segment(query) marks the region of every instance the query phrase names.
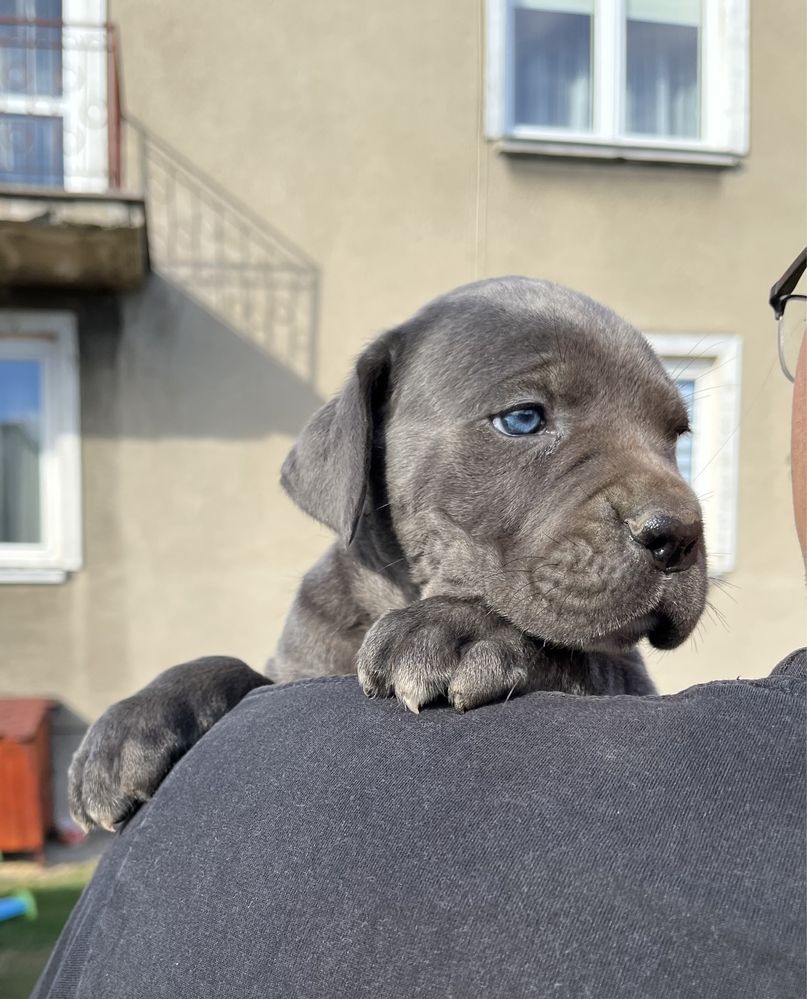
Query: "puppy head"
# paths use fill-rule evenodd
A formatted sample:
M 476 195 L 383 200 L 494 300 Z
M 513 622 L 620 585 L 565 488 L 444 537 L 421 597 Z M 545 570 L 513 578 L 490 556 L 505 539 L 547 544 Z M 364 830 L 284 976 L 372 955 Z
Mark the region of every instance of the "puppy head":
M 675 647 L 693 630 L 705 603 L 706 574 L 699 505 L 675 466 L 675 444 L 688 422 L 681 397 L 641 334 L 619 317 L 586 297 L 547 282 L 506 277 L 465 286 L 435 300 L 403 326 L 384 335 L 366 350 L 343 392 L 314 416 L 284 465 L 283 484 L 300 507 L 339 532 L 346 544 L 391 532 L 404 557 L 404 567 L 422 594 L 452 593 L 477 596 L 524 631 L 559 646 L 617 652 L 646 634 L 657 647 Z

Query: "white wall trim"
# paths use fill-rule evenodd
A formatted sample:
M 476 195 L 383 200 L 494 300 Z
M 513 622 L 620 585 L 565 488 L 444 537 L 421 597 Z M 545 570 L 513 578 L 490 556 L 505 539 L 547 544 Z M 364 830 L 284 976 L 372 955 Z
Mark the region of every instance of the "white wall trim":
M 738 154 L 711 152 L 705 149 L 679 148 L 664 145 L 642 146 L 581 141 L 524 139 L 510 140 L 504 139 L 495 144 L 496 151 L 507 154 L 531 155 L 645 162 L 662 162 L 708 166 L 734 167 L 742 160 Z
M 42 541 L 36 544 L 0 544 L 0 582 L 62 582 L 67 572 L 77 571 L 82 565 L 82 518 L 78 350 L 76 317 L 70 312 L 27 310 L 0 310 L 0 359 L 16 358 L 38 360 L 42 366 L 43 439 L 40 469 Z
M 490 138 L 499 138 L 507 133 L 508 127 L 505 120 L 506 96 L 507 91 L 505 51 L 506 47 L 508 6 L 496 0 L 487 0 L 486 37 L 485 50 L 486 54 L 484 71 L 485 85 L 485 106 L 484 111 L 486 135 Z
M 665 333 L 648 333 L 648 339 L 672 377 L 694 377 L 696 384 L 694 408 L 693 468 L 692 485 L 701 502 L 704 518 L 709 568 L 711 575 L 721 575 L 732 571 L 736 564 L 736 543 L 739 472 L 741 366 L 742 347 L 741 338 L 734 334 Z
M 109 115 L 107 85 L 108 59 L 106 48 L 108 41 L 103 25 L 106 19 L 106 0 L 63 0 L 62 60 L 63 70 L 64 186 L 66 190 L 80 192 L 101 192 L 108 188 L 108 133 Z
M 67 577 L 66 571 L 58 569 L 8 569 L 0 568 L 0 584 L 29 585 L 54 584 L 63 583 Z

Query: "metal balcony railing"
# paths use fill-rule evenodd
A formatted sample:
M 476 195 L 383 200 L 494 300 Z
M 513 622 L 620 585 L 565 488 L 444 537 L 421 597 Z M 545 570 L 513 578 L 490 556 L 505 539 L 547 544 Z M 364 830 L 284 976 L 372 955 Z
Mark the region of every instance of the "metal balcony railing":
M 55 189 L 78 193 L 118 191 L 125 185 L 118 36 L 114 25 L 0 17 L 0 188 Z

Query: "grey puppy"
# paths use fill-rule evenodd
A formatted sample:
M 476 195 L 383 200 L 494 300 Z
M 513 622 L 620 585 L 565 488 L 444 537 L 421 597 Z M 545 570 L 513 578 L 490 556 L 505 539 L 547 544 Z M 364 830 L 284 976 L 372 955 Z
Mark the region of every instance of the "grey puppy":
M 699 503 L 676 467 L 676 441 L 689 428 L 682 398 L 641 334 L 617 315 L 587 297 L 546 281 L 512 277 L 476 282 L 435 299 L 406 323 L 381 335 L 362 353 L 343 391 L 314 415 L 284 463 L 281 482 L 301 509 L 335 530 L 339 538 L 303 579 L 266 678 L 237 660 L 214 657 L 172 667 L 140 692 L 113 706 L 92 726 L 70 766 L 72 814 L 84 825 L 112 826 L 149 798 L 174 763 L 220 717 L 257 685 L 320 674 L 357 673 L 368 696 L 396 695 L 412 712 L 441 695 L 461 711 L 524 690 L 548 689 L 585 694 L 645 694 L 654 691 L 635 645 L 644 636 L 657 648 L 674 648 L 690 634 L 704 608 L 707 580 Z

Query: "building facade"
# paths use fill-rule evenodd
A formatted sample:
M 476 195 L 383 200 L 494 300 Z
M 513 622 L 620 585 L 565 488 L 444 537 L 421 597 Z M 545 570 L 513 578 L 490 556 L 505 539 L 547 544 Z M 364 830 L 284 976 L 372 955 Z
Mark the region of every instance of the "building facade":
M 272 651 L 298 580 L 330 538 L 291 504 L 277 484 L 281 461 L 309 414 L 338 388 L 364 343 L 446 289 L 484 276 L 517 273 L 554 279 L 600 299 L 649 334 L 691 404 L 695 433 L 680 458 L 704 504 L 715 585 L 699 632 L 682 649 L 648 658 L 662 692 L 713 679 L 764 674 L 805 637 L 803 568 L 792 523 L 788 458 L 791 388 L 779 370 L 767 288 L 806 242 L 805 2 L 782 0 L 775 15 L 759 0 L 465 0 L 452 4 L 245 2 L 223 17 L 220 4 L 109 0 L 18 0 L 0 27 L 0 494 L 0 694 L 51 694 L 64 705 L 54 720 L 61 760 L 89 719 L 175 662 L 214 652 L 236 654 L 259 668 Z

